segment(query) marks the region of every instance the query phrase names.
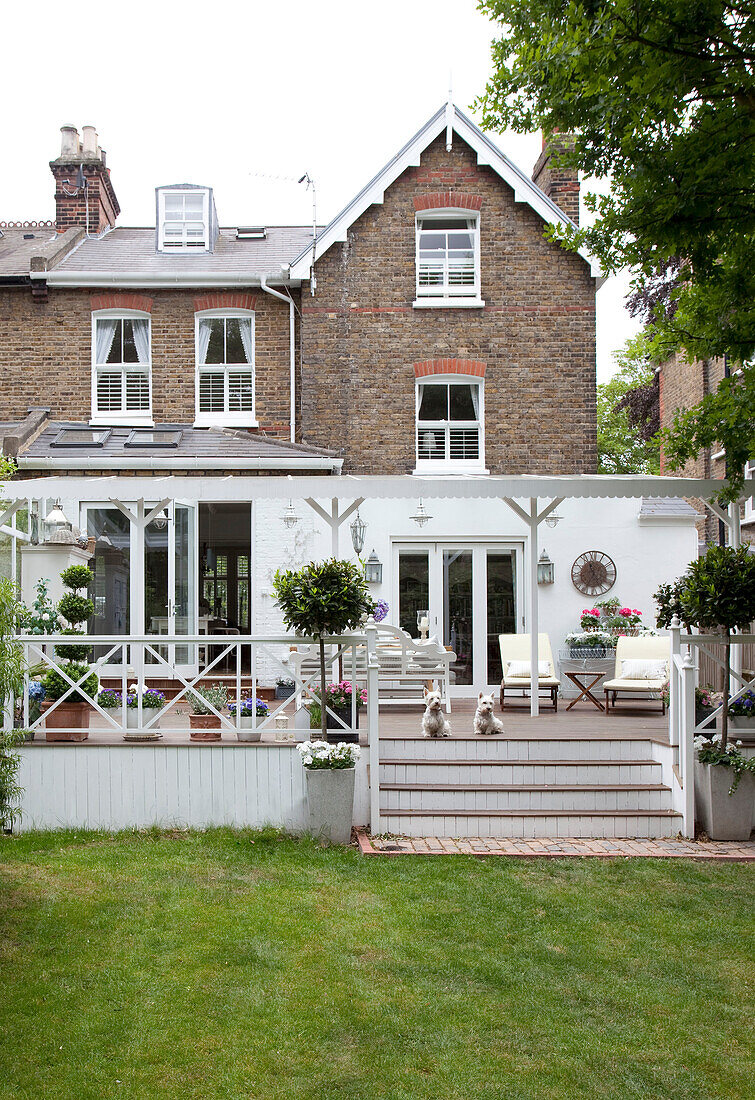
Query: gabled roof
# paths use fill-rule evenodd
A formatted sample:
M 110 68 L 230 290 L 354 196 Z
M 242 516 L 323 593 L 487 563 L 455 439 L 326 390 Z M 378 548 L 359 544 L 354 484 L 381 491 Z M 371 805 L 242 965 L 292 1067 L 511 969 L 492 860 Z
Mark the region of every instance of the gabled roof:
M 492 140 L 454 104 L 450 102 L 443 106 L 326 227 L 317 237 L 315 257 L 320 257 L 333 243 L 346 240 L 349 228 L 371 204 L 383 202 L 386 189 L 408 168 L 419 166 L 422 153 L 448 126 L 477 153 L 478 164 L 490 166 L 514 191 L 515 201 L 527 203 L 546 223 L 567 226 L 574 224 L 544 192 L 496 146 Z M 291 264 L 291 278 L 309 278 L 313 245 L 309 244 Z M 579 254 L 590 266 L 591 274 L 601 281 L 601 272 L 596 260 L 584 250 L 579 250 Z

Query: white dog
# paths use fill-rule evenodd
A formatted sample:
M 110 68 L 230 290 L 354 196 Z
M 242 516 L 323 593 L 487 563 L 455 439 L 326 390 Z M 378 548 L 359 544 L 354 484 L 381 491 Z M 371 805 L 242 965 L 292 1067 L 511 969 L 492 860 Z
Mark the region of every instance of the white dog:
M 490 735 L 503 733 L 503 724 L 494 714 L 494 699 L 492 695 L 486 695 L 480 692 L 478 696 L 478 702 L 474 720 L 474 732 L 478 735 Z
M 440 691 L 424 691 L 424 699 L 426 708 L 423 717 L 422 723 L 423 735 L 427 738 L 438 738 L 451 736 L 451 728 L 443 713 L 441 695 Z

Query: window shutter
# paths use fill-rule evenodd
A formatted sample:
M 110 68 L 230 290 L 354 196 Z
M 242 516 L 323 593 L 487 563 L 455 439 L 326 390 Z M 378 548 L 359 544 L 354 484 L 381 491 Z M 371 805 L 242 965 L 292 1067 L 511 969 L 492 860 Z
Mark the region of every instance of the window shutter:
M 122 371 L 102 371 L 98 373 L 97 382 L 97 412 L 120 411 L 122 406 Z
M 223 412 L 225 404 L 224 397 L 224 376 L 222 372 L 216 373 L 201 373 L 200 378 L 200 391 L 199 404 L 200 412 L 208 413 Z
M 252 411 L 253 405 L 252 382 L 252 371 L 229 372 L 229 384 L 228 388 L 229 398 L 229 411 Z
M 146 373 L 128 371 L 125 376 L 125 411 L 142 411 L 149 410 L 149 377 Z

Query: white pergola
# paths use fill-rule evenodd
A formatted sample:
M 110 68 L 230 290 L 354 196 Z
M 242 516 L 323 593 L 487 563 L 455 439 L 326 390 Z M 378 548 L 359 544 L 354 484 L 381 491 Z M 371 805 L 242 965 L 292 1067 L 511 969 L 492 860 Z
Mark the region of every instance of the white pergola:
M 364 500 L 470 499 L 503 501 L 525 524 L 530 533 L 527 571 L 529 603 L 528 628 L 531 644 L 531 669 L 538 668 L 539 607 L 537 577 L 539 525 L 566 499 L 651 498 L 693 498 L 701 500 L 727 525 L 729 546 L 741 545 L 740 501 L 725 509 L 715 501 L 727 484 L 721 480 L 642 475 L 541 475 L 499 476 L 467 475 L 442 477 L 407 475 L 258 476 L 242 475 L 214 476 L 158 475 L 146 477 L 115 474 L 111 476 L 53 476 L 14 481 L 4 486 L 4 496 L 11 499 L 0 516 L 0 532 L 28 542 L 29 534 L 19 531 L 12 519 L 17 511 L 33 500 L 63 497 L 84 502 L 109 501 L 124 512 L 135 526 L 137 556 L 143 543 L 145 526 L 170 500 L 222 503 L 276 499 L 304 499 L 331 531 L 331 553 L 338 557 L 340 529 Z M 742 501 L 755 495 L 755 477 L 748 479 Z M 531 690 L 531 716 L 539 713 L 538 692 Z

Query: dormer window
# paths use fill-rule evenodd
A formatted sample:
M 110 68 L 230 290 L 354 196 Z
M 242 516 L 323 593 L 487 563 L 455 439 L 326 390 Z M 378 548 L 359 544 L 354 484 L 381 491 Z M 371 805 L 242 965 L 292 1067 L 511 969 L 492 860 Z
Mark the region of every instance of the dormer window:
M 416 215 L 416 291 L 418 301 L 437 300 L 438 304 L 455 304 L 460 300 L 480 300 L 479 214 L 448 212 Z
M 180 189 L 176 188 L 158 188 L 158 249 L 162 251 L 189 250 L 210 250 L 211 244 L 210 219 L 210 190 L 205 188 Z

